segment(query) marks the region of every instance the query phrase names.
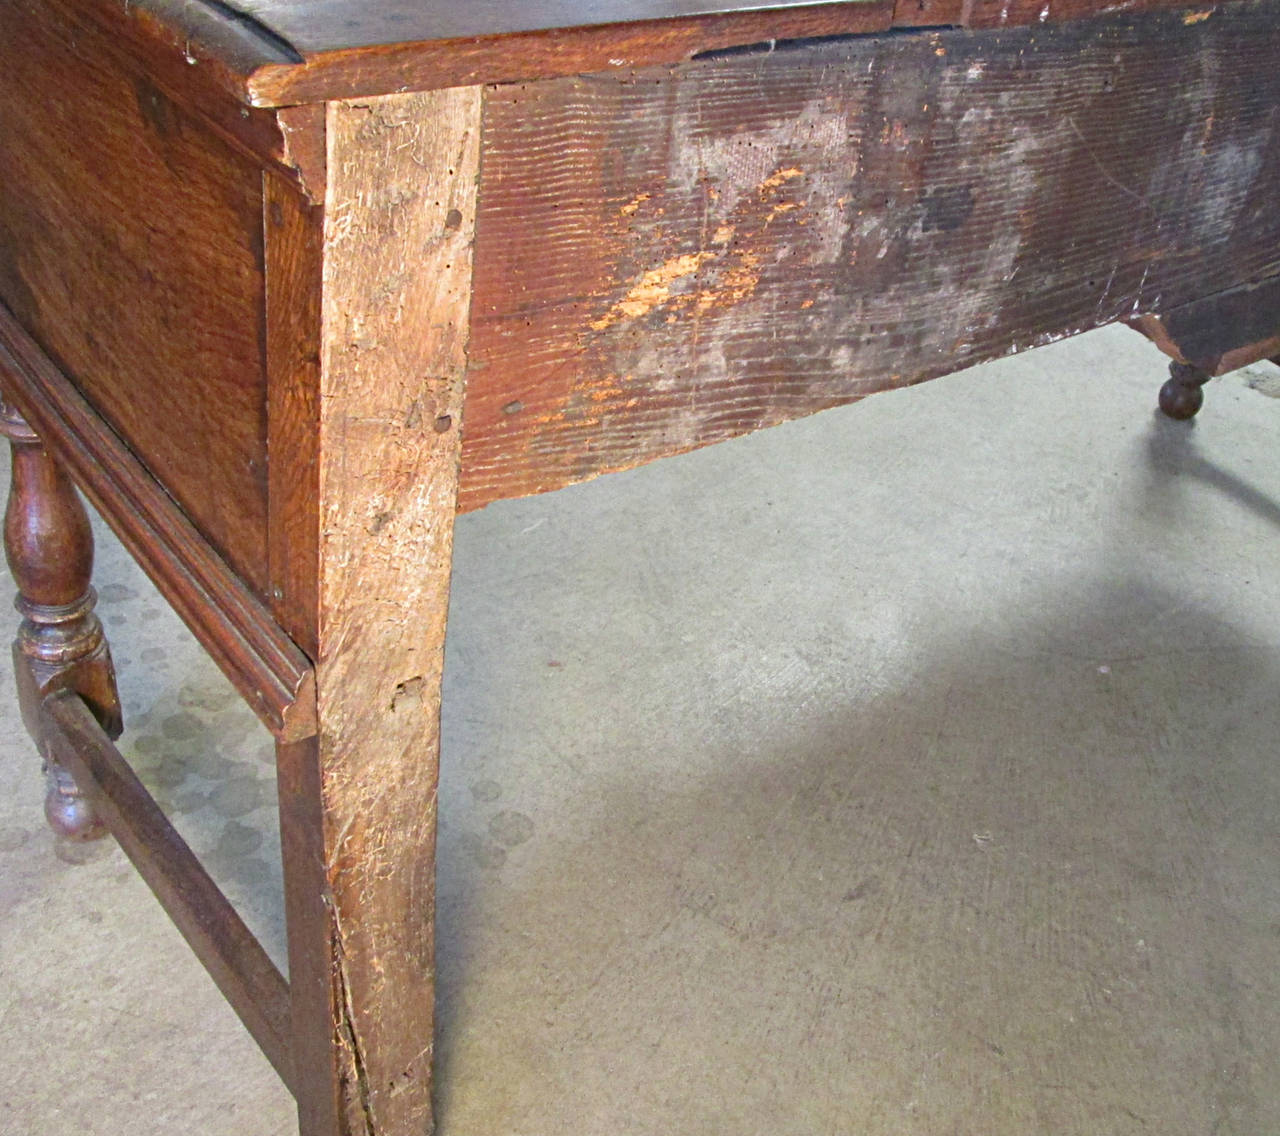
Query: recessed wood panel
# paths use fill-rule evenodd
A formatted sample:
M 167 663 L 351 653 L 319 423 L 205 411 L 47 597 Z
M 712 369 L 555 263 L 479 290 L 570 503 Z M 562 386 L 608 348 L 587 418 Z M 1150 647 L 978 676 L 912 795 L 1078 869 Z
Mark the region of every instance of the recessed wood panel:
M 81 49 L 74 26 L 60 23 L 48 4 L 16 0 L 0 8 L 0 298 L 175 498 L 211 543 L 260 594 L 266 591 L 265 390 L 262 360 L 261 171 L 143 78 L 120 71 L 106 56 Z
M 600 75 L 489 89 L 486 109 L 461 507 L 551 488 L 716 441 L 1145 311 L 1159 310 L 1275 273 L 1280 266 L 1280 213 L 1273 207 L 1280 162 L 1280 4 L 1267 0 L 1199 12 L 1137 15 L 1032 28 L 916 33 L 730 57 L 618 76 Z

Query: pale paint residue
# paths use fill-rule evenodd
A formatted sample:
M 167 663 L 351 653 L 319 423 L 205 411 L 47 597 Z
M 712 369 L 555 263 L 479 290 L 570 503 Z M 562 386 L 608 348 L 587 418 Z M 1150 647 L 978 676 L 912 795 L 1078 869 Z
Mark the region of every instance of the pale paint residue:
M 700 105 L 694 100 L 676 110 L 671 127 L 672 144 L 669 179 L 675 191 L 703 193 L 707 199 L 709 219 L 716 224 L 733 222 L 739 202 L 767 200 L 781 187 L 804 179 L 804 197 L 812 212 L 833 201 L 857 173 L 858 151 L 847 115 L 819 96 L 807 102 L 797 115 L 751 132 L 749 146 L 737 132 L 709 136 L 702 126 Z M 808 161 L 797 162 L 800 138 Z
M 779 169 L 764 180 L 760 186 L 760 197 L 765 197 L 771 191 L 787 182 L 805 176 L 800 168 L 791 167 L 784 169 Z
M 630 202 L 620 208 L 620 214 L 624 216 L 632 216 L 638 211 L 642 204 L 650 199 L 652 195 L 648 193 L 639 193 Z
M 800 203 L 796 202 L 783 202 L 773 205 L 765 218 L 764 224 L 766 227 L 780 215 L 796 210 L 800 208 Z
M 731 306 L 744 300 L 753 294 L 759 282 L 759 258 L 751 253 L 741 250 L 737 255 L 738 263 L 727 268 L 714 286 L 701 289 L 695 296 L 698 311 L 703 312 L 715 306 Z
M 706 251 L 672 257 L 661 265 L 644 273 L 623 298 L 612 306 L 604 315 L 589 324 L 595 330 L 603 330 L 623 319 L 637 319 L 670 299 L 672 283 L 697 272 L 701 265 L 716 254 Z
M 1194 12 L 1186 14 L 1183 18 L 1184 25 L 1189 26 L 1208 20 L 1213 15 L 1212 10 L 1203 10 L 1205 11 Z
M 588 324 L 593 330 L 602 331 L 621 321 L 638 319 L 665 305 L 671 309 L 667 322 L 673 322 L 680 310 L 692 308 L 699 314 L 718 306 L 732 306 L 750 297 L 755 291 L 760 279 L 759 256 L 744 249 L 720 252 L 702 251 L 671 258 L 656 268 L 646 271 L 622 299 L 614 304 L 600 317 Z M 699 286 L 677 292 L 673 286 L 699 273 L 709 265 L 705 280 Z
M 888 280 L 884 288 L 862 292 L 835 317 L 828 332 L 830 373 L 846 380 L 851 376 L 863 377 L 864 358 L 876 359 L 885 342 L 865 344 L 868 324 L 877 326 L 879 337 L 897 333 L 907 312 L 928 311 L 932 316 L 917 345 L 922 358 L 931 350 L 962 353 L 1001 318 L 996 282 L 1007 280 L 1016 271 L 1023 237 L 1019 226 L 1005 226 L 963 263 L 940 259 L 927 278 L 905 276 Z M 1074 135 L 1065 121 L 1046 131 L 1027 124 L 993 144 L 990 126 L 983 116 L 961 117 L 956 126 L 956 149 L 982 154 L 991 171 L 984 180 L 1000 185 L 1009 215 L 1018 216 L 1029 212 L 1040 183 L 1027 173 L 1040 167 L 1043 154 L 1066 151 Z M 896 250 L 905 258 L 917 256 L 939 239 L 935 233 L 924 231 L 918 218 L 904 226 L 900 211 L 870 201 L 848 222 L 850 230 L 844 249 L 849 261 L 882 259 Z M 972 81 L 966 68 L 949 69 L 938 86 L 936 103 L 944 112 L 961 105 L 965 87 Z M 885 145 L 896 142 L 891 131 Z

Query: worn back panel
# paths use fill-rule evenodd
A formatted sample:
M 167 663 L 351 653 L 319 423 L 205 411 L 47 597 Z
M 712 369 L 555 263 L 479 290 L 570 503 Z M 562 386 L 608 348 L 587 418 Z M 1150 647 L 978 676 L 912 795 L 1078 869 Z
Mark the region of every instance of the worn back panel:
M 1202 12 L 1134 15 L 1044 27 L 857 39 L 615 76 L 593 76 L 490 89 L 486 108 L 461 506 L 547 489 L 716 441 L 1144 311 L 1162 309 L 1280 270 L 1280 212 L 1274 205 L 1280 166 L 1280 4 L 1268 0 Z
M 207 538 L 260 594 L 266 590 L 265 395 L 262 360 L 261 173 L 144 79 L 120 72 L 95 45 L 92 32 L 62 24 L 47 4 L 16 0 L 0 4 L 0 297 L 172 494 Z

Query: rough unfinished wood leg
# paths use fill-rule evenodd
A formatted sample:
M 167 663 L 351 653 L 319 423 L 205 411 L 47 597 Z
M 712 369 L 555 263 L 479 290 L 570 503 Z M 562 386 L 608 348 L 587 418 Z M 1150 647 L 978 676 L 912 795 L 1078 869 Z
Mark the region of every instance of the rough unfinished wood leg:
M 1170 364 L 1170 377 L 1162 387 L 1159 394 L 1159 406 L 1164 414 L 1174 419 L 1185 420 L 1192 418 L 1202 406 L 1204 398 L 1202 387 L 1213 377 L 1210 373 L 1190 364 L 1175 361 Z
M 324 218 L 318 393 L 318 540 L 315 627 L 318 737 L 278 747 L 296 1075 L 303 1136 L 420 1136 L 431 1131 L 434 971 L 434 856 L 440 691 L 460 448 L 479 136 L 479 89 L 456 89 L 329 104 L 327 114 L 328 182 Z
M 38 437 L 14 407 L 0 401 L 0 430 L 11 443 L 12 475 L 4 526 L 6 559 L 19 591 L 16 605 L 23 618 L 12 651 L 22 717 L 41 753 L 47 778 L 46 817 L 54 830 L 78 841 L 100 836 L 106 831 L 67 770 L 52 757 L 38 713 L 42 700 L 54 690 L 70 689 L 82 696 L 112 739 L 120 735 L 122 723 L 113 667 L 101 625 L 93 610 L 96 597 L 90 585 L 94 546 L 88 517 L 70 481 L 51 458 Z

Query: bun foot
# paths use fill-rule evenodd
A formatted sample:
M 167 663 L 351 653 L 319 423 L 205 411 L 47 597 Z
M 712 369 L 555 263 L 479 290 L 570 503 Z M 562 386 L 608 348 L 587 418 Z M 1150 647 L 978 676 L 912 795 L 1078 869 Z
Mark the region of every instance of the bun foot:
M 1159 391 L 1159 407 L 1166 416 L 1178 420 L 1186 420 L 1192 418 L 1202 406 L 1204 398 L 1202 387 L 1212 377 L 1206 372 L 1192 365 L 1173 361 L 1170 366 L 1170 377 Z
M 79 790 L 68 771 L 59 766 L 47 768 L 47 788 L 44 807 L 46 819 L 52 829 L 60 836 L 76 842 L 85 842 L 99 839 L 106 835 L 107 829 L 88 800 Z

